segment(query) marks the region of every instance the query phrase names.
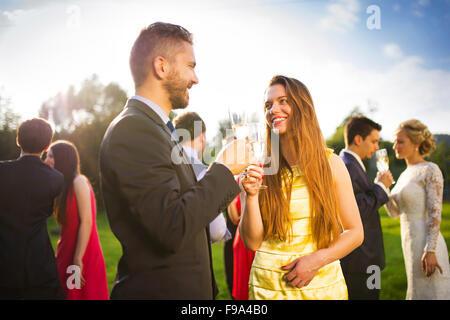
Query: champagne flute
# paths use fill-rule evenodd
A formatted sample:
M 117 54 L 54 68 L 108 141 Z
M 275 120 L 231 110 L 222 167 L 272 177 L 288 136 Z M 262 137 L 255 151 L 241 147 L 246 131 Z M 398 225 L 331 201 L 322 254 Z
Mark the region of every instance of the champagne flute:
M 381 150 L 377 150 L 375 154 L 376 156 L 376 165 L 379 172 L 384 172 L 389 170 L 389 161 L 388 154 L 386 149 L 379 149 Z M 393 183 L 394 185 L 395 181 L 393 181 Z
M 256 161 L 260 167 L 263 167 L 265 161 L 266 149 L 266 129 L 264 124 L 258 123 L 252 123 L 248 125 L 248 135 L 249 143 L 251 144 Z M 253 187 L 260 190 L 265 189 L 268 187 L 265 185 L 256 183 Z
M 237 139 L 245 139 L 249 136 L 248 135 L 247 114 L 246 114 L 245 110 L 239 110 L 229 109 L 229 114 L 231 125 Z

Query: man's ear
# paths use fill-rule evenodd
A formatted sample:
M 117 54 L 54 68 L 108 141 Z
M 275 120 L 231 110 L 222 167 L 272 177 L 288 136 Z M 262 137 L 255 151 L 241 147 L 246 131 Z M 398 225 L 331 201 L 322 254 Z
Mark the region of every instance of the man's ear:
M 169 69 L 168 61 L 164 57 L 158 56 L 153 60 L 153 66 L 155 74 L 158 79 L 165 79 L 167 76 Z
M 21 148 L 21 145 L 20 145 L 18 137 L 16 137 L 16 143 L 19 148 Z
M 354 145 L 359 146 L 363 141 L 364 140 L 361 135 L 356 135 L 354 138 L 353 143 Z

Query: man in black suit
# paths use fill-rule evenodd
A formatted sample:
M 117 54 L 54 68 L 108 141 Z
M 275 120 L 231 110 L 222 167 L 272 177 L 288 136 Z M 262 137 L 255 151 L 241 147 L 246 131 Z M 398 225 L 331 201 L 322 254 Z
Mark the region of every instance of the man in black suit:
M 53 212 L 53 200 L 62 190 L 64 179 L 62 174 L 43 163 L 41 156 L 50 144 L 53 134 L 52 128 L 48 122 L 42 119 L 35 118 L 24 122 L 18 127 L 17 143 L 21 150 L 21 155 L 18 160 L 0 162 L 0 299 L 65 299 L 59 281 L 56 261 L 47 230 L 46 220 Z
M 367 283 L 373 271 L 369 266 L 374 266 L 379 272 L 385 267 L 385 258 L 381 225 L 378 209 L 388 201 L 389 189 L 393 181 L 390 171 L 378 172 L 374 185 L 370 182 L 367 176 L 365 167 L 361 159 L 370 159 L 378 149 L 380 125 L 363 116 L 356 116 L 349 119 L 345 126 L 345 140 L 346 148 L 340 154 L 347 168 L 350 175 L 355 196 L 360 213 L 364 229 L 364 243 L 347 256 L 341 259 L 341 265 L 347 285 L 350 300 L 362 299 L 367 300 L 378 300 L 380 289 Z
M 247 167 L 250 147 L 245 145 L 245 152 L 235 152 L 238 145 L 243 146 L 243 141 L 233 142 L 220 152 L 202 179 L 197 182 L 193 169 L 183 149 L 172 135 L 174 128 L 169 116 L 170 110 L 186 108 L 189 98 L 188 89 L 199 82 L 194 69 L 196 64 L 192 44 L 192 35 L 180 26 L 157 22 L 142 30 L 133 46 L 130 57 L 130 66 L 137 94 L 128 100 L 124 109 L 112 122 L 106 132 L 102 143 L 100 155 L 101 188 L 111 229 L 122 245 L 123 255 L 119 261 L 117 277 L 110 299 L 213 299 L 217 293 L 212 266 L 208 227 L 209 223 L 228 205 L 241 190 L 232 176 Z

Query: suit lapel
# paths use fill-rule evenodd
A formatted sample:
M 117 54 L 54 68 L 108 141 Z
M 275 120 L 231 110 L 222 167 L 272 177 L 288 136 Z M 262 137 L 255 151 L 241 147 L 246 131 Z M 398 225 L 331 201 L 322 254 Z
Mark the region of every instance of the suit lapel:
M 138 109 L 145 114 L 150 118 L 158 125 L 171 137 L 171 132 L 167 126 L 162 120 L 160 116 L 148 106 L 142 102 L 138 100 L 134 99 L 129 99 L 126 104 L 125 107 L 126 108 L 134 107 Z
M 357 166 L 358 173 L 362 180 L 366 185 L 370 185 L 370 183 L 368 177 L 366 173 L 363 169 L 358 161 L 353 155 L 346 152 L 344 152 L 344 156 L 350 161 L 353 163 L 356 168 Z
M 173 147 L 177 148 L 178 155 L 182 158 L 182 162 L 190 167 L 191 173 L 195 179 L 196 177 L 194 170 L 189 159 L 183 149 L 181 145 L 173 138 L 172 133 L 166 124 L 162 120 L 160 116 L 148 106 L 142 102 L 138 100 L 134 99 L 129 99 L 124 109 L 133 107 L 136 108 L 154 121 L 157 125 L 161 127 L 163 131 L 167 134 L 170 140 Z

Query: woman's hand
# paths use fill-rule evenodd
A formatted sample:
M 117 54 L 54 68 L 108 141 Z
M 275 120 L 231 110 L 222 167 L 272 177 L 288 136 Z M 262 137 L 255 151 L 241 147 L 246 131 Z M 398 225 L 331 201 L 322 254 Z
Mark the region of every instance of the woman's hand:
M 79 267 L 80 268 L 81 282 L 81 288 L 84 287 L 85 283 L 86 283 L 85 279 L 83 275 L 83 264 L 81 259 L 74 259 L 73 264 Z
M 429 277 L 434 273 L 436 268 L 438 268 L 441 274 L 443 273 L 442 269 L 437 260 L 436 256 L 434 252 L 424 252 L 424 253 L 421 259 L 421 267 L 426 276 Z
M 241 183 L 247 195 L 247 197 L 252 197 L 258 195 L 259 190 L 258 187 L 262 182 L 264 174 L 263 168 L 254 165 L 250 165 L 245 169 L 243 173 L 241 173 Z
M 316 275 L 318 271 L 323 265 L 323 260 L 320 255 L 318 251 L 311 254 L 300 257 L 296 259 L 287 265 L 282 267 L 283 270 L 292 270 L 283 277 L 290 285 L 294 287 L 301 288 L 308 285 Z

